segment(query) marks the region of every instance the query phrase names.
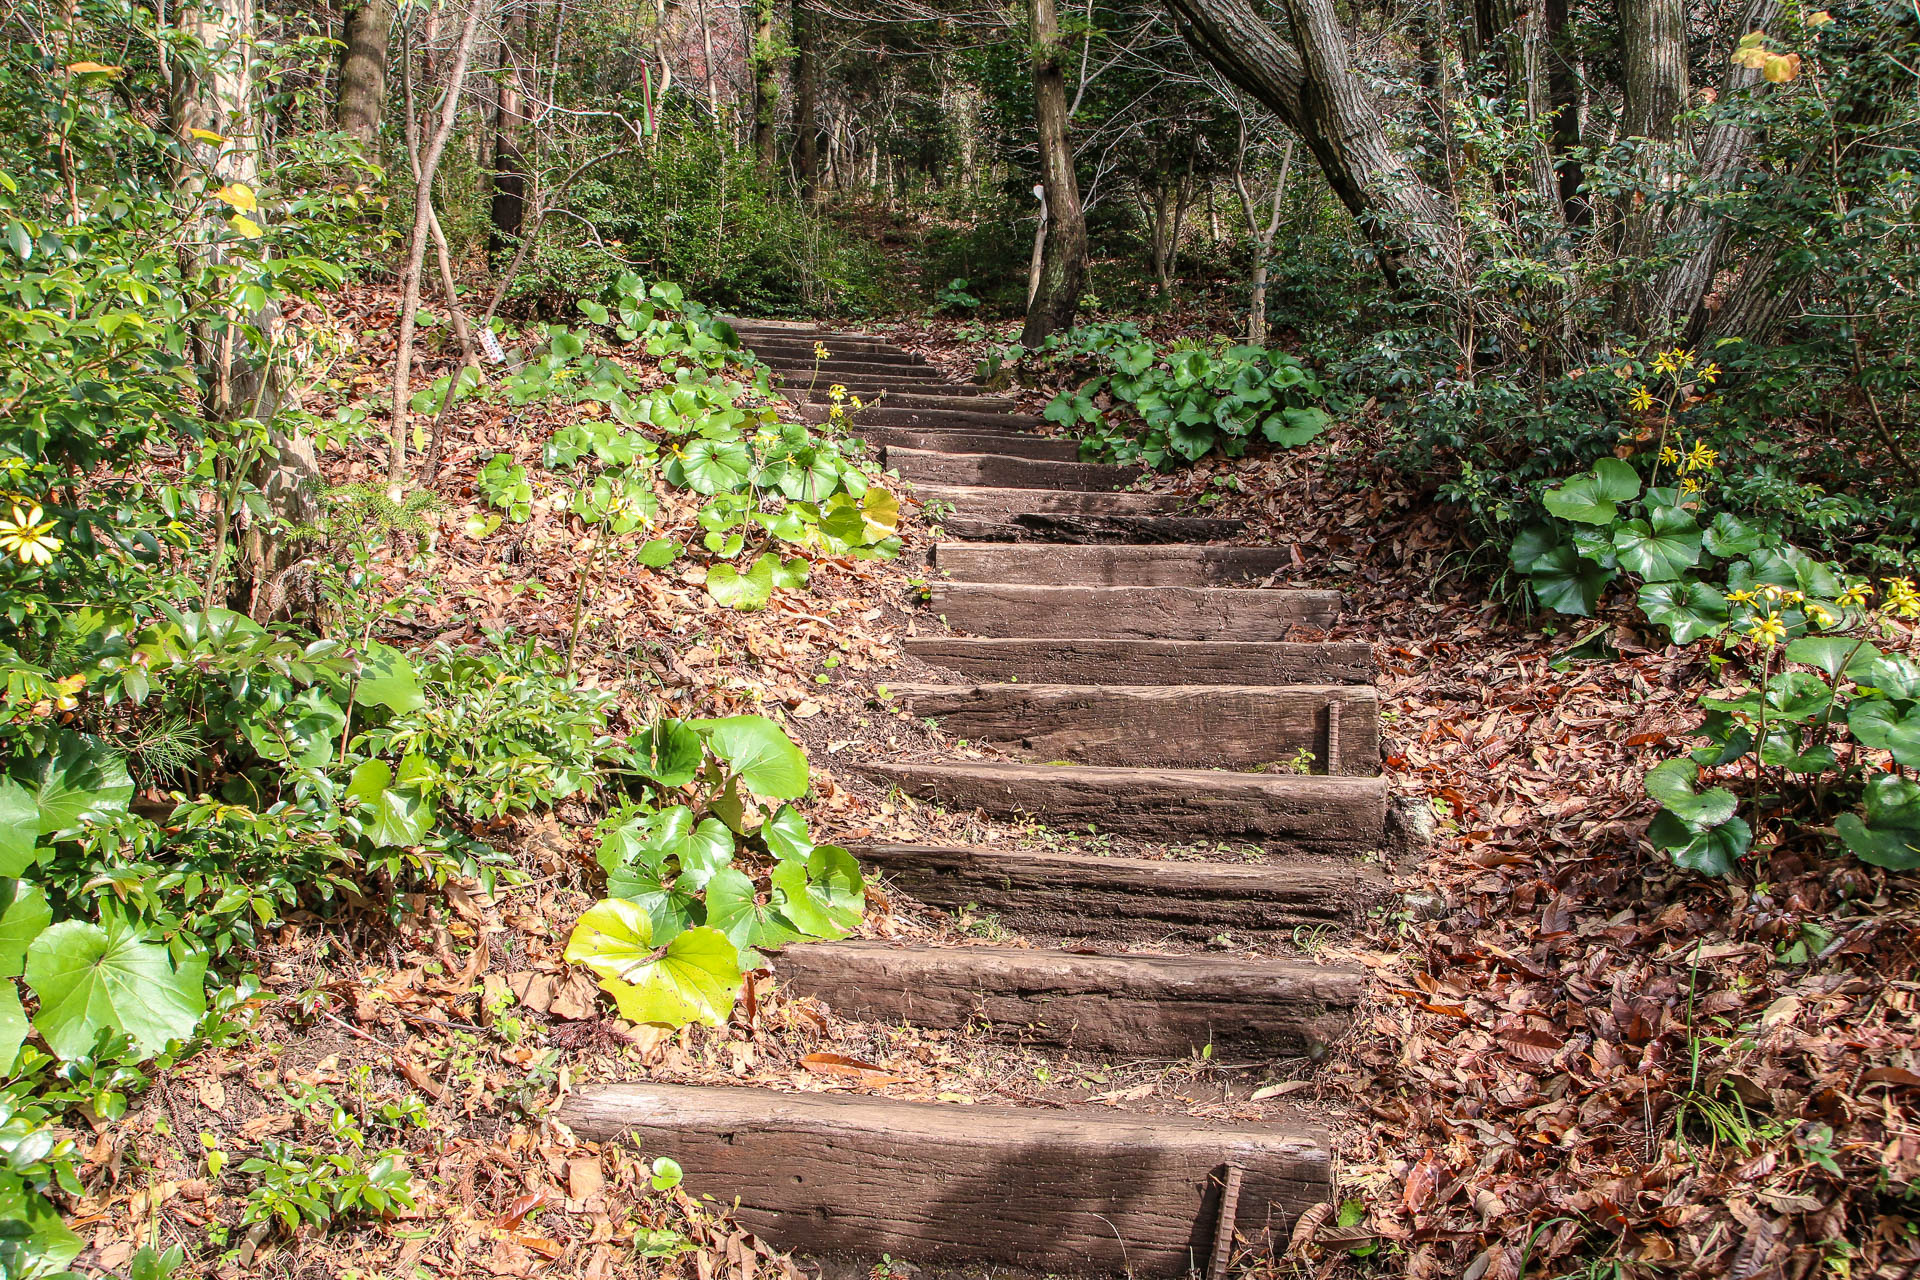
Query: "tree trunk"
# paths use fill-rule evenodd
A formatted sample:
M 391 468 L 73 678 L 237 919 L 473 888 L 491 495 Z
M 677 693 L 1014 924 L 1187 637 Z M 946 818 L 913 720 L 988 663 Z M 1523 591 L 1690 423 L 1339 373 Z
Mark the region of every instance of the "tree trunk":
M 390 412 L 389 488 L 398 489 L 404 482 L 410 414 L 410 381 L 416 314 L 419 308 L 424 259 L 433 224 L 432 191 L 434 178 L 456 118 L 473 45 L 487 0 L 471 0 L 441 102 L 440 116 L 421 156 L 419 171 L 414 187 L 414 218 L 403 277 Z
M 527 19 L 525 5 L 514 5 L 506 16 L 500 48 L 500 75 L 498 79 L 492 133 L 493 168 L 488 255 L 494 263 L 511 253 L 524 225 L 526 200 L 526 163 L 523 148 L 527 106 L 520 79 L 520 61 L 527 44 Z
M 1265 346 L 1267 342 L 1267 292 L 1271 252 L 1278 230 L 1295 151 L 1295 138 L 1287 139 L 1280 170 L 1274 189 L 1268 218 L 1263 226 L 1246 178 L 1245 163 L 1245 125 L 1242 121 L 1240 137 L 1240 147 L 1237 153 L 1234 180 L 1254 251 L 1254 264 L 1250 281 L 1248 340 L 1250 345 Z
M 1290 45 L 1256 13 L 1249 0 L 1164 0 L 1182 34 L 1196 53 L 1274 112 L 1309 146 L 1335 193 L 1374 240 L 1384 275 L 1395 285 L 1411 273 L 1458 297 L 1467 296 L 1467 270 L 1452 212 L 1392 145 L 1351 64 L 1347 39 L 1334 14 L 1332 0 L 1285 0 L 1284 10 L 1294 44 Z
M 1582 227 L 1590 221 L 1591 209 L 1587 200 L 1578 193 L 1584 179 L 1583 165 L 1570 154 L 1582 144 L 1584 133 L 1581 87 L 1584 69 L 1567 36 L 1568 0 L 1545 0 L 1546 30 L 1547 89 L 1553 115 L 1553 154 L 1558 193 L 1568 224 Z
M 752 141 L 758 168 L 763 181 L 770 181 L 778 164 L 776 135 L 779 67 L 774 32 L 775 0 L 755 0 L 751 55 L 753 124 Z
M 816 18 L 806 7 L 805 0 L 792 0 L 792 28 L 795 51 L 795 162 L 801 194 L 804 199 L 818 199 L 820 173 L 819 132 L 816 120 L 818 67 L 814 36 Z
M 379 132 L 386 95 L 387 59 L 393 12 L 391 0 L 366 0 L 345 13 L 343 44 L 339 65 L 339 88 L 336 110 L 336 127 L 363 145 L 370 144 Z
M 1029 0 L 1030 44 L 1042 181 L 1048 213 L 1048 230 L 1040 282 L 1029 305 L 1021 340 L 1028 349 L 1037 349 L 1052 332 L 1072 327 L 1085 280 L 1088 240 L 1069 138 L 1070 123 L 1062 60 L 1065 55 L 1054 0 Z
M 1679 134 L 1679 116 L 1688 98 L 1688 81 L 1685 0 L 1618 0 L 1623 78 L 1622 134 L 1627 137 L 1641 137 L 1664 143 L 1672 143 Z

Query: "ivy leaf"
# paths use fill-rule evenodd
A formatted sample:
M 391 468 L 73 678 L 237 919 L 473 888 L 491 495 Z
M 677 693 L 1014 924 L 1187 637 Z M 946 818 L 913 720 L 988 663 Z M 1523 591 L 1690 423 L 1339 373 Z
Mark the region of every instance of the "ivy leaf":
M 52 923 L 52 911 L 43 889 L 33 882 L 18 880 L 0 881 L 0 946 L 0 976 L 16 977 L 23 974 L 29 945 Z
M 1868 782 L 1865 798 L 1865 821 L 1858 813 L 1843 814 L 1834 821 L 1834 828 L 1848 848 L 1863 861 L 1896 870 L 1920 869 L 1920 784 L 1893 774 L 1878 774 Z
M 134 791 L 133 782 L 121 758 L 93 737 L 61 731 L 52 753 L 33 762 L 17 778 L 33 797 L 39 835 L 63 838 L 77 833 L 89 822 L 108 813 L 123 812 Z
M 1700 560 L 1703 536 L 1692 516 L 1682 509 L 1662 507 L 1651 511 L 1651 521 L 1631 520 L 1625 522 L 1614 532 L 1613 541 L 1622 565 L 1650 582 L 1674 581 Z
M 1721 559 L 1732 559 L 1750 554 L 1761 547 L 1761 533 L 1727 511 L 1716 514 L 1703 535 L 1706 551 Z
M 1645 780 L 1646 793 L 1678 818 L 1697 830 L 1717 827 L 1733 817 L 1738 802 L 1731 791 L 1717 787 L 1701 792 L 1695 790 L 1699 767 L 1691 760 L 1677 759 L 1663 762 L 1649 771 Z
M 815 849 L 805 820 L 789 805 L 784 805 L 761 827 L 760 834 L 770 852 L 780 861 L 803 860 Z
M 127 926 L 116 923 L 108 928 L 73 919 L 48 927 L 29 946 L 25 975 L 40 1004 L 33 1024 L 60 1058 L 70 1060 L 91 1054 L 100 1030 L 109 1029 L 127 1034 L 144 1056 L 152 1057 L 164 1050 L 168 1041 L 191 1036 L 205 1007 L 204 987 L 205 953 L 190 956 L 176 968 L 166 947 L 145 941 Z
M 737 490 L 746 484 L 752 469 L 751 457 L 745 443 L 737 440 L 721 440 L 703 438 L 692 441 L 686 448 L 679 462 L 688 486 L 700 494 L 709 495 Z
M 679 787 L 692 780 L 697 773 L 704 758 L 704 746 L 700 735 L 682 720 L 662 718 L 643 734 L 629 741 L 628 757 L 637 772 L 666 788 Z
M 1714 588 L 1700 582 L 1647 582 L 1639 588 L 1637 600 L 1642 613 L 1653 623 L 1667 628 L 1674 642 L 1682 645 L 1717 634 L 1725 628 L 1730 617 L 1727 599 Z
M 1703 831 L 1683 822 L 1668 811 L 1662 811 L 1648 828 L 1649 840 L 1669 854 L 1678 866 L 1704 874 L 1721 877 L 1731 874 L 1738 860 L 1751 846 L 1752 834 L 1748 823 L 1736 816 Z
M 37 861 L 37 838 L 40 826 L 40 811 L 32 793 L 13 779 L 0 775 L 0 877 L 17 877 Z
M 690 726 L 705 736 L 714 754 L 729 766 L 756 795 L 776 799 L 794 799 L 804 794 L 808 784 L 807 758 L 778 725 L 760 715 L 743 715 L 732 717 L 691 721 Z
M 778 557 L 766 552 L 743 574 L 726 563 L 709 566 L 706 583 L 707 590 L 718 604 L 739 611 L 754 611 L 764 608 L 770 600 L 774 586 L 774 566 L 778 564 Z
M 1889 700 L 1878 698 L 1863 698 L 1855 701 L 1849 709 L 1848 726 L 1856 740 L 1873 749 L 1889 751 L 1897 763 L 1911 767 L 1920 766 L 1920 706 L 1910 706 L 1903 710 Z
M 708 884 L 705 897 L 708 926 L 721 930 L 741 951 L 743 961 L 758 968 L 759 950 L 777 948 L 806 936 L 770 906 L 758 902 L 753 880 L 737 869 L 730 867 L 717 873 Z
M 1279 413 L 1268 416 L 1262 424 L 1262 432 L 1269 441 L 1283 447 L 1296 447 L 1308 443 L 1326 431 L 1331 424 L 1331 418 L 1323 409 L 1316 407 L 1285 408 Z
M 406 656 L 396 649 L 378 641 L 371 641 L 361 662 L 361 673 L 355 696 L 359 703 L 383 706 L 394 712 L 404 714 L 424 706 L 425 700 L 418 678 Z
M 1831 679 L 1838 679 L 1843 670 L 1857 679 L 1866 675 L 1872 662 L 1883 654 L 1871 644 L 1845 637 L 1831 636 L 1808 636 L 1792 641 L 1784 651 L 1787 660 L 1817 667 Z
M 642 906 L 613 898 L 599 903 L 584 913 L 571 934 L 564 956 L 568 961 L 585 965 L 599 976 L 602 988 L 612 995 L 622 1016 L 630 1021 L 676 1027 L 696 1023 L 723 1026 L 739 993 L 743 977 L 735 944 L 711 925 L 691 928 L 673 937 L 663 948 L 655 948 L 652 918 Z
M 849 852 L 835 846 L 819 846 L 803 863 L 797 860 L 780 862 L 770 872 L 775 908 L 808 936 L 829 939 L 842 938 L 859 923 L 864 913 L 864 884 L 857 863 Z

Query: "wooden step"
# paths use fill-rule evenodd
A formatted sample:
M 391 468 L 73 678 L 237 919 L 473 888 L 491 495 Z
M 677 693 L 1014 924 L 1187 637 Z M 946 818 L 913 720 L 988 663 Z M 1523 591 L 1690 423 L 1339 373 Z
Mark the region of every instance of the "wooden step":
M 1015 401 L 972 384 L 948 384 L 940 394 L 930 394 L 923 390 L 905 391 L 897 390 L 887 391 L 882 403 L 889 406 L 962 410 L 972 412 L 997 412 L 1003 409 L 1011 411 L 1015 406 Z M 784 388 L 785 393 L 797 404 L 808 403 L 825 404 L 830 402 L 830 389 L 826 386 L 810 388 L 802 386 Z M 849 392 L 867 402 L 871 402 L 878 393 L 855 386 Z
M 1042 683 L 1075 681 L 1172 685 L 1238 682 L 1272 684 L 1364 684 L 1372 681 L 1376 670 L 1370 645 L 1359 642 L 1257 642 L 1051 638 L 914 637 L 905 641 L 908 651 L 922 660 L 975 680 L 1012 679 Z
M 926 484 L 1045 489 L 1065 489 L 1101 492 L 1114 490 L 1137 480 L 1142 473 L 1137 469 L 1089 463 L 1040 461 L 991 452 L 970 453 L 889 449 L 885 465 L 897 469 L 903 478 Z
M 1225 836 L 1258 841 L 1279 852 L 1351 855 L 1377 850 L 1383 838 L 1387 791 L 1384 778 L 1086 766 L 1059 766 L 998 762 L 946 763 L 876 762 L 856 767 L 915 796 L 958 809 L 979 809 L 1000 817 L 1030 816 L 1053 826 L 1096 829 L 1134 836 L 1186 840 Z
M 1124 1052 L 1130 1057 L 1183 1058 L 1206 1049 L 1261 1058 L 1318 1054 L 1344 1031 L 1366 984 L 1363 970 L 1243 956 L 1088 955 L 1056 950 L 991 946 L 934 946 L 851 940 L 786 946 L 775 956 L 775 973 L 791 990 L 823 1000 L 835 1014 L 862 1021 L 952 1030 L 983 1021 L 999 1033 L 1092 1053 Z
M 1240 940 L 1289 940 L 1297 928 L 1347 922 L 1362 901 L 1383 891 L 1386 879 L 1376 866 L 1344 859 L 1296 858 L 1257 864 L 1218 863 L 1013 849 L 887 844 L 854 848 L 862 865 L 884 876 L 889 885 L 924 904 L 955 912 L 968 909 L 993 913 L 1004 926 L 1028 937 L 1106 941 L 1205 941 L 1224 934 Z
M 796 358 L 773 357 L 762 362 L 780 374 L 786 384 L 809 384 L 824 387 L 840 384 L 874 383 L 882 386 L 897 385 L 909 388 L 940 383 L 948 376 L 933 366 L 833 360 L 817 363 Z
M 1022 431 L 1045 432 L 1051 425 L 1041 418 L 1009 412 L 960 410 L 937 408 L 913 408 L 896 403 L 896 397 L 889 396 L 879 403 L 848 412 L 844 415 L 855 424 L 908 427 L 931 430 L 976 431 L 1007 429 Z M 810 403 L 802 407 L 803 420 L 814 422 L 826 421 L 829 411 L 828 405 Z
M 933 567 L 952 581 L 1042 585 L 1214 587 L 1257 580 L 1292 567 L 1289 552 L 1284 548 L 1189 545 L 1143 546 L 1102 545 L 1066 546 L 1040 551 L 1026 544 L 942 543 L 934 549 Z
M 1174 495 L 922 483 L 915 486 L 915 495 L 925 502 L 939 501 L 951 505 L 961 516 L 1004 518 L 1026 513 L 1096 516 L 1157 516 L 1174 514 L 1189 504 L 1187 499 Z
M 771 356 L 798 356 L 810 361 L 815 357 L 815 343 L 828 347 L 829 359 L 850 357 L 925 365 L 925 357 L 893 346 L 883 340 L 840 337 L 755 337 L 745 340 L 745 345 L 764 358 Z
M 1316 1129 L 1273 1125 L 1230 1125 L 1181 1117 L 1135 1116 L 1105 1108 L 1054 1109 L 945 1105 L 836 1093 L 795 1093 L 749 1088 L 624 1084 L 580 1088 L 566 1096 L 557 1117 L 581 1137 L 606 1144 L 632 1136 L 646 1158 L 671 1157 L 684 1169 L 688 1191 L 727 1204 L 738 1201 L 740 1222 L 779 1248 L 820 1254 L 887 1255 L 923 1262 L 994 1261 L 1050 1272 L 1176 1276 L 1207 1265 L 1227 1164 L 1241 1169 L 1237 1232 L 1255 1246 L 1283 1247 L 1298 1214 L 1332 1195 L 1329 1139 Z
M 937 717 L 946 733 L 1018 748 L 1044 759 L 1088 764 L 1186 768 L 1285 769 L 1306 756 L 1316 773 L 1363 775 L 1379 771 L 1377 695 L 1371 687 L 1347 685 L 1107 685 L 999 683 L 965 686 L 902 684 L 892 688 L 917 717 Z
M 943 530 L 954 537 L 993 542 L 1022 541 L 1060 544 L 1150 544 L 1200 542 L 1237 536 L 1245 531 L 1244 520 L 1209 517 L 1118 515 L 1028 511 L 993 514 L 956 514 L 942 521 Z
M 1332 623 L 1340 607 L 1339 593 L 1329 590 L 1159 587 L 1070 587 L 1043 585 L 935 582 L 930 584 L 931 608 L 954 629 L 982 636 L 1063 637 L 1229 641 L 1268 641 L 1281 638 L 1291 625 L 1301 624 L 1324 629 Z M 1109 498 L 1123 495 L 1084 495 Z
M 902 428 L 855 425 L 848 430 L 873 446 L 933 451 L 950 448 L 963 452 L 995 451 L 1013 456 L 1067 462 L 1078 460 L 1078 445 L 1071 441 L 1011 433 L 996 435 L 984 434 L 967 434 L 955 431 L 920 431 Z

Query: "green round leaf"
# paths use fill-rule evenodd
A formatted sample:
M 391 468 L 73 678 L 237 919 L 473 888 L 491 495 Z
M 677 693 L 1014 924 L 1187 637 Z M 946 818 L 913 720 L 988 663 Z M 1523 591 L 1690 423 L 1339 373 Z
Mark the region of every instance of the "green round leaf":
M 407 713 L 421 708 L 425 701 L 418 678 L 406 656 L 390 646 L 377 641 L 368 643 L 361 665 L 361 672 L 354 699 L 362 704 L 383 706 L 397 713 Z
M 1652 512 L 1652 521 L 1628 520 L 1614 531 L 1613 542 L 1623 566 L 1651 582 L 1675 581 L 1700 560 L 1702 536 L 1692 517 L 1684 511 L 1674 508 L 1658 508 Z
M 752 461 L 746 444 L 740 441 L 701 438 L 693 441 L 686 447 L 680 461 L 687 485 L 696 492 L 708 495 L 737 490 L 746 484 L 752 469 Z
M 1920 766 L 1920 706 L 1911 705 L 1903 710 L 1889 700 L 1877 698 L 1863 698 L 1855 701 L 1849 709 L 1848 726 L 1856 740 L 1873 749 L 1888 751 L 1898 763 L 1911 767 Z
M 66 921 L 47 928 L 29 946 L 25 976 L 40 1004 L 33 1024 L 60 1057 L 69 1060 L 89 1055 L 102 1028 L 124 1032 L 146 1057 L 160 1053 L 170 1040 L 188 1037 L 204 1011 L 205 954 L 191 957 L 176 968 L 166 947 L 144 941 L 129 928 L 116 924 L 110 929 L 81 921 Z
M 52 754 L 38 759 L 16 777 L 32 795 L 40 836 L 65 837 L 76 833 L 95 817 L 125 810 L 135 786 L 121 758 L 92 737 L 61 731 Z
M 628 1021 L 679 1027 L 694 1022 L 724 1025 L 740 989 L 742 978 L 737 949 L 720 930 L 705 926 L 688 929 L 672 939 L 663 949 L 654 948 L 652 919 L 640 905 L 616 899 L 600 902 L 583 914 L 570 937 L 564 958 L 592 969 Z
M 720 605 L 740 611 L 753 611 L 764 608 L 770 600 L 774 586 L 774 572 L 779 559 L 769 553 L 758 558 L 745 574 L 728 565 L 716 564 L 708 568 L 706 584 L 709 593 Z
M 713 753 L 739 775 L 744 784 L 757 795 L 775 799 L 794 799 L 804 794 L 809 781 L 806 757 L 778 725 L 762 716 L 746 715 L 689 722 L 691 727 L 705 736 Z
M 0 881 L 0 976 L 16 977 L 23 974 L 29 945 L 52 923 L 52 911 L 44 891 L 38 884 L 22 880 Z
M 1637 600 L 1642 612 L 1651 622 L 1667 628 L 1674 642 L 1682 645 L 1714 635 L 1725 629 L 1729 618 L 1728 602 L 1722 594 L 1703 582 L 1645 582 L 1638 591 Z
M 1644 782 L 1647 794 L 1692 828 L 1701 829 L 1716 827 L 1729 820 L 1735 812 L 1737 801 L 1732 792 L 1718 787 L 1701 792 L 1694 790 L 1699 767 L 1691 760 L 1677 759 L 1663 762 L 1649 771 Z

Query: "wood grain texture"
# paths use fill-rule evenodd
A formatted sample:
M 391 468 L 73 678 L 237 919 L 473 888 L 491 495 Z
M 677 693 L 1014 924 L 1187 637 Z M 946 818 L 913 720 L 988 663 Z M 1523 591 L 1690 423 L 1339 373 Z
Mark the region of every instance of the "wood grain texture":
M 1036 585 L 1205 587 L 1235 585 L 1291 569 L 1290 554 L 1282 548 L 1188 545 L 1140 546 L 1117 545 L 1063 546 L 1042 552 L 1027 544 L 973 544 L 943 543 L 934 548 L 932 566 L 952 581 Z
M 863 866 L 884 876 L 889 886 L 931 906 L 957 911 L 970 905 L 995 913 L 1006 926 L 1029 938 L 1107 941 L 1207 940 L 1224 932 L 1239 938 L 1266 940 L 1288 938 L 1297 927 L 1348 921 L 1359 903 L 1383 891 L 1385 878 L 1376 866 L 1337 859 L 1299 858 L 1252 864 L 1110 857 L 1088 854 L 1012 849 L 889 844 L 853 848 Z
M 848 429 L 872 446 L 883 448 L 897 447 L 920 450 L 952 449 L 964 452 L 980 452 L 993 451 L 1013 456 L 1068 462 L 1078 460 L 1078 445 L 1071 441 L 1014 433 L 995 434 L 983 432 L 978 434 L 951 430 L 926 430 L 855 424 Z
M 953 515 L 943 522 L 944 531 L 950 536 L 996 542 L 1022 541 L 1075 544 L 1203 542 L 1236 536 L 1245 530 L 1245 521 L 1212 517 L 1163 516 L 1123 516 L 1025 512 L 983 516 Z
M 1285 767 L 1305 752 L 1313 757 L 1315 773 L 1365 775 L 1379 771 L 1377 696 L 1371 687 L 1340 685 L 1109 685 L 1000 683 L 968 686 L 901 684 L 893 688 L 918 717 L 939 717 L 943 730 L 961 737 L 1017 747 L 1042 759 L 1089 764 L 1210 768 Z
M 1269 641 L 1281 639 L 1295 623 L 1322 629 L 1332 624 L 1341 603 L 1337 592 L 1321 590 L 1154 587 L 1070 587 L 1043 585 L 934 582 L 930 585 L 931 609 L 955 629 L 983 636 L 1062 637 L 1228 641 Z
M 929 451 L 890 449 L 884 463 L 915 484 L 928 484 L 1107 491 L 1132 483 L 1142 475 L 1137 469 L 1091 463 L 1039 461 L 991 452 L 966 453 L 953 450 Z
M 922 660 L 975 680 L 1017 679 L 1039 683 L 1190 684 L 1371 683 L 1376 672 L 1371 646 L 1360 642 L 1253 642 L 1050 638 L 1046 639 L 925 636 L 907 639 L 906 650 Z
M 925 502 L 937 501 L 950 504 L 960 516 L 1004 517 L 1026 512 L 1118 516 L 1157 516 L 1175 514 L 1188 504 L 1186 499 L 1174 495 L 922 483 L 914 486 L 915 496 Z
M 1243 1235 L 1264 1227 L 1284 1244 L 1296 1215 L 1332 1192 L 1327 1135 L 1310 1128 L 1232 1126 L 1173 1117 L 1134 1117 L 1108 1110 L 1074 1111 L 902 1102 L 870 1097 L 740 1088 L 626 1084 L 584 1088 L 567 1096 L 558 1117 L 581 1137 L 604 1143 L 632 1135 L 649 1158 L 668 1155 L 682 1165 L 689 1190 L 728 1204 L 738 1198 L 742 1224 L 782 1249 L 872 1257 L 884 1253 L 921 1261 L 1000 1261 L 1051 1272 L 1180 1275 L 1206 1258 L 1218 1209 L 1218 1188 L 1228 1162 L 1245 1169 L 1238 1213 Z
M 1051 426 L 1044 419 L 1006 412 L 944 408 L 917 408 L 896 403 L 891 395 L 877 404 L 850 411 L 844 416 L 855 425 L 907 426 L 932 430 L 1001 431 L 1040 432 Z M 813 423 L 827 421 L 829 405 L 808 403 L 802 406 L 802 418 Z M 1077 441 L 1067 440 L 1075 446 L 1077 456 Z
M 990 393 L 984 388 L 970 384 L 949 384 L 943 393 L 930 393 L 916 389 L 912 392 L 888 392 L 882 404 L 920 408 L 942 408 L 984 412 L 1015 409 L 1015 402 L 1006 397 Z M 803 385 L 782 388 L 782 392 L 797 403 L 829 403 L 829 388 L 825 386 L 809 389 Z M 857 386 L 853 390 L 865 400 L 871 399 L 879 391 L 861 391 Z
M 1366 985 L 1364 971 L 1356 968 L 1241 956 L 1226 961 L 1216 956 L 1089 955 L 1045 949 L 985 946 L 913 946 L 866 940 L 787 945 L 774 958 L 775 975 L 794 991 L 822 999 L 837 1015 L 863 1021 L 951 1030 L 984 1021 L 998 1034 L 1092 1052 L 1182 1059 L 1210 1044 L 1239 1056 L 1272 1057 L 1318 1053 L 1343 1030 Z
M 814 344 L 816 340 L 829 348 L 829 359 L 847 358 L 922 366 L 927 363 L 925 357 L 890 345 L 880 340 L 851 338 L 836 336 L 804 337 L 754 337 L 743 340 L 743 344 L 764 360 L 774 357 L 798 357 L 810 363 L 815 357 Z
M 898 380 L 902 385 L 911 386 L 943 380 L 947 376 L 935 367 L 879 360 L 831 358 L 817 364 L 810 358 L 773 355 L 762 362 L 782 374 L 785 382 L 806 384 L 817 381 L 812 376 L 818 373 L 817 385 L 827 386 L 835 383 L 850 384 L 855 381 Z
M 1191 840 L 1223 835 L 1257 841 L 1278 852 L 1351 855 L 1378 849 L 1383 839 L 1387 792 L 1384 778 L 1234 773 L 1225 771 L 1036 765 L 999 762 L 939 763 L 875 763 L 855 767 L 916 796 L 959 809 L 977 808 L 998 816 L 1030 816 L 1055 826 L 1112 830 L 1136 836 Z

